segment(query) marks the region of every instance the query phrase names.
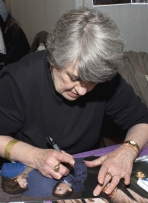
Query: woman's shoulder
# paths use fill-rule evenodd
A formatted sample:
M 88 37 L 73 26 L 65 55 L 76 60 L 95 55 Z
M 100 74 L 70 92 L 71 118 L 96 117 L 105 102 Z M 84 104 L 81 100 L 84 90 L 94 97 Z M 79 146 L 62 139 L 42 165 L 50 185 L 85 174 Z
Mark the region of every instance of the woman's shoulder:
M 44 51 L 38 51 L 40 52 L 36 52 L 30 53 L 22 58 L 18 61 L 14 63 L 8 65 L 2 70 L 6 71 L 6 70 L 12 73 L 15 72 L 13 73 L 17 74 L 17 72 L 21 71 L 21 73 L 27 71 L 27 72 L 29 71 L 33 71 L 38 69 L 42 66 L 46 64 L 46 65 L 48 64 L 46 56 L 46 52 Z
M 29 88 L 36 86 L 39 83 L 43 83 L 43 80 L 44 82 L 46 77 L 48 80 L 50 73 L 49 68 L 49 64 L 47 60 L 45 51 L 39 51 L 37 52 L 31 53 L 22 58 L 21 60 L 15 63 L 7 65 L 1 72 L 0 70 L 0 78 L 5 78 L 11 82 L 11 81 L 15 81 L 15 85 L 18 85 L 20 89 L 25 87 L 26 89 Z

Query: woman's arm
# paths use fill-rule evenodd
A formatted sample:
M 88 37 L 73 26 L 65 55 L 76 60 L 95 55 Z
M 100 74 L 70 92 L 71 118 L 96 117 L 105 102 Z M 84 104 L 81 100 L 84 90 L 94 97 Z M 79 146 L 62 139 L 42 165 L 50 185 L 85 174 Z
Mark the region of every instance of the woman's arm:
M 58 152 L 56 150 L 50 149 L 41 149 L 30 145 L 21 141 L 18 141 L 13 147 L 10 153 L 10 158 L 11 160 L 20 162 L 26 165 L 36 169 L 40 171 L 42 174 L 43 175 L 47 177 L 54 177 L 55 179 L 59 179 L 63 176 L 68 174 L 70 172 L 69 171 L 64 165 L 60 164 L 60 168 L 58 172 L 56 172 L 54 171 L 54 167 L 58 164 L 62 162 L 69 163 L 72 165 L 74 165 L 74 160 L 70 154 Z M 3 157 L 4 157 L 4 153 L 6 145 L 13 139 L 13 138 L 9 136 L 1 135 L 0 138 L 0 156 Z

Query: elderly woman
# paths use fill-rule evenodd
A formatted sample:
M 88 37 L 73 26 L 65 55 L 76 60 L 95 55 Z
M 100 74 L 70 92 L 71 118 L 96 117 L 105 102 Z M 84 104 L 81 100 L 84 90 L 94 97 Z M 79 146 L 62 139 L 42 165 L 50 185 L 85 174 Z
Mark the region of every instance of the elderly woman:
M 30 54 L 25 57 L 18 62 L 7 66 L 1 71 L 0 76 L 0 156 L 12 160 L 21 162 L 26 165 L 39 170 L 44 176 L 59 179 L 69 173 L 68 168 L 62 163 L 67 163 L 74 164 L 74 160 L 71 154 L 87 151 L 95 148 L 98 141 L 104 114 L 110 116 L 113 121 L 128 131 L 125 141 L 121 146 L 114 151 L 93 161 L 85 161 L 86 166 L 91 167 L 102 165 L 98 175 L 98 184 L 93 192 L 96 197 L 100 193 L 108 182 L 111 182 L 105 191 L 108 195 L 112 192 L 122 177 L 125 184 L 129 184 L 133 162 L 140 152 L 148 144 L 148 111 L 145 105 L 141 103 L 140 98 L 135 95 L 132 88 L 117 73 L 117 69 L 122 66 L 123 44 L 119 31 L 114 22 L 100 12 L 86 8 L 84 9 L 72 10 L 66 13 L 60 18 L 47 41 L 47 51 L 42 51 Z M 50 148 L 46 138 L 49 134 L 52 137 L 63 151 L 59 152 Z

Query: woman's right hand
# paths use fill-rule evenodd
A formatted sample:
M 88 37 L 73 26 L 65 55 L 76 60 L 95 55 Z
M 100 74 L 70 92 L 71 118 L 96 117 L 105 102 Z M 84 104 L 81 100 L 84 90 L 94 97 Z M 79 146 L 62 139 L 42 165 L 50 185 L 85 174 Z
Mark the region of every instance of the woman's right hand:
M 71 155 L 66 153 L 67 152 L 62 151 L 62 153 L 57 151 L 53 149 L 38 149 L 38 151 L 35 158 L 34 162 L 35 164 L 35 168 L 39 171 L 40 171 L 42 175 L 51 178 L 60 179 L 64 176 L 68 175 L 70 171 L 69 170 L 65 165 L 65 164 L 69 164 L 72 167 L 74 167 L 74 162 L 75 162 L 72 156 Z M 56 171 L 54 168 L 56 167 L 54 166 L 58 166 L 59 164 L 59 170 Z

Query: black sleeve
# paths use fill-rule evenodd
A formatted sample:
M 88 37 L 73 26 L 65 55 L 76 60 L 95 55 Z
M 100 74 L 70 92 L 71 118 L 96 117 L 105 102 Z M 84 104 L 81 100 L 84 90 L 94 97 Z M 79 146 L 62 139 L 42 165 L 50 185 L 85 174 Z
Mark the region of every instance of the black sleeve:
M 148 123 L 148 110 L 145 104 L 142 103 L 140 98 L 135 94 L 133 89 L 130 85 L 126 83 L 124 79 L 118 74 L 115 79 L 111 82 L 110 86 L 111 86 L 110 92 L 110 96 L 107 101 L 106 108 L 106 114 L 109 115 L 116 124 L 121 126 L 123 129 L 127 129 L 127 130 L 133 126 L 140 123 Z
M 22 104 L 20 93 L 12 74 L 10 74 L 6 67 L 4 71 L 3 69 L 0 73 L 0 134 L 11 135 L 12 135 L 21 129 L 23 125 L 24 119 L 23 106 L 23 102 Z

